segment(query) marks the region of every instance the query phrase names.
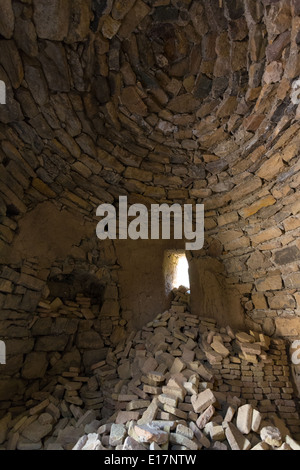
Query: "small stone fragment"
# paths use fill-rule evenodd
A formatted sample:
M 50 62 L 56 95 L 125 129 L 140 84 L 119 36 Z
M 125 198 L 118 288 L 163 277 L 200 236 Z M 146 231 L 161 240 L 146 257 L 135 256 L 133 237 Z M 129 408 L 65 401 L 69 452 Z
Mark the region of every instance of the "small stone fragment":
M 280 447 L 282 443 L 282 437 L 280 432 L 279 429 L 273 426 L 266 426 L 261 429 L 260 434 L 261 439 L 271 446 L 274 447 Z
M 152 426 L 148 425 L 135 425 L 134 430 L 139 439 L 139 442 L 145 442 L 149 443 L 154 442 L 158 444 L 163 444 L 167 442 L 168 440 L 168 433 Z
M 127 433 L 126 430 L 125 426 L 121 424 L 113 424 L 111 428 L 110 434 L 109 441 L 110 446 L 114 447 L 123 443 Z
M 186 447 L 187 449 L 192 450 L 198 450 L 199 446 L 200 445 L 196 442 L 180 434 L 175 433 L 171 433 L 170 436 L 170 442 L 174 444 L 178 444 Z
M 210 405 L 199 417 L 196 422 L 197 425 L 199 429 L 204 429 L 204 428 L 209 421 L 210 421 L 213 416 L 215 412 L 215 409 L 213 405 Z
M 288 435 L 285 438 L 285 442 L 294 450 L 300 450 L 300 443 L 297 442 Z
M 262 420 L 262 416 L 260 412 L 255 409 L 253 409 L 252 417 L 251 430 L 255 432 L 259 432 L 259 431 L 261 424 Z
M 265 442 L 261 442 L 257 444 L 250 450 L 270 450 L 270 446 Z
M 122 451 L 123 450 L 146 450 L 148 449 L 141 444 L 131 437 L 127 437 L 124 442 Z
M 248 450 L 251 448 L 251 444 L 249 440 L 231 423 L 229 422 L 225 430 L 225 434 L 228 442 L 232 450 L 237 450 L 239 451 L 244 450 Z
M 32 442 L 36 443 L 40 442 L 40 440 L 49 434 L 52 430 L 52 425 L 50 424 L 41 424 L 37 421 L 34 421 L 22 431 L 22 436 Z
M 195 396 L 194 394 L 191 399 L 191 402 L 196 413 L 201 413 L 207 408 L 211 405 L 213 405 L 217 401 L 213 393 L 210 389 L 208 389 Z

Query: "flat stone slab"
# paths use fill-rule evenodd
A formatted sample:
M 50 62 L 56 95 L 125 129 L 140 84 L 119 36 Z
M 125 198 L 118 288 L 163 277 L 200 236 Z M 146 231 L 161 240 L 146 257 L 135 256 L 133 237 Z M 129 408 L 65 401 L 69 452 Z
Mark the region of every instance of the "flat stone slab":
M 238 408 L 237 416 L 236 425 L 239 431 L 243 434 L 249 434 L 251 430 L 252 422 L 253 409 L 251 405 L 250 404 L 246 404 Z
M 26 427 L 22 433 L 22 436 L 30 441 L 35 443 L 40 442 L 40 440 L 52 432 L 52 425 L 50 424 L 41 424 L 37 421 L 32 422 L 28 427 Z
M 216 398 L 213 393 L 210 389 L 208 389 L 203 392 L 197 395 L 193 395 L 191 399 L 191 402 L 196 413 L 201 413 L 205 410 L 211 405 L 212 405 L 217 402 Z
M 135 425 L 134 430 L 139 439 L 140 442 L 145 442 L 149 443 L 154 442 L 158 444 L 163 444 L 167 442 L 169 438 L 169 437 L 168 433 L 160 429 L 153 426 L 147 425 Z
M 225 431 L 226 438 L 232 450 L 242 451 L 244 450 L 248 450 L 251 448 L 251 444 L 249 440 L 231 423 L 228 423 L 227 427 Z

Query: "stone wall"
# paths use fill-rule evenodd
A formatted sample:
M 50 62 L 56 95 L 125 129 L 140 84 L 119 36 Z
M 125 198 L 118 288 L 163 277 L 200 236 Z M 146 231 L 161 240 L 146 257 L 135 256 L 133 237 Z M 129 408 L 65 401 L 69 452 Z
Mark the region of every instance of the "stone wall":
M 299 125 L 297 93 L 299 69 L 298 37 L 299 9 L 297 0 L 272 2 L 247 0 L 236 2 L 211 0 L 206 2 L 174 1 L 91 2 L 31 1 L 25 3 L 6 0 L 4 10 L 7 21 L 0 24 L 1 42 L 0 78 L 7 84 L 8 104 L 0 108 L 1 172 L 1 253 L 5 254 L 19 229 L 24 214 L 43 201 L 55 200 L 58 208 L 73 211 L 80 220 L 87 219 L 95 222 L 95 209 L 99 203 L 116 201 L 119 195 L 128 195 L 130 202 L 179 202 L 204 203 L 206 208 L 207 251 L 224 264 L 226 281 L 238 290 L 249 319 L 269 333 L 281 331 L 280 320 L 298 312 L 299 290 L 298 266 L 299 250 L 297 239 L 299 230 L 297 191 L 299 178 L 297 158 Z
M 95 235 L 97 205 L 117 202 L 120 195 L 128 196 L 128 203 L 205 204 L 205 245 L 203 251 L 187 253 L 190 264 L 193 314 L 214 316 L 222 323 L 230 321 L 276 337 L 296 338 L 300 333 L 299 216 L 300 206 L 297 195 L 300 180 L 298 155 L 300 110 L 298 101 L 300 66 L 299 43 L 300 4 L 298 0 L 206 0 L 133 0 L 127 1 L 3 0 L 0 28 L 0 78 L 7 87 L 7 104 L 0 106 L 0 278 L 1 336 L 16 352 L 9 360 L 9 370 L 16 381 L 10 382 L 18 402 L 18 388 L 27 358 L 38 352 L 42 369 L 51 364 L 52 350 L 36 350 L 54 330 L 54 344 L 65 353 L 82 349 L 77 345 L 80 331 L 90 331 L 98 341 L 99 349 L 121 338 L 137 319 L 142 323 L 157 314 L 156 307 L 166 302 L 162 267 L 164 251 L 177 248 L 171 244 L 151 246 L 143 263 L 144 248 L 137 248 L 138 262 L 130 263 L 131 244 L 99 244 Z M 70 282 L 100 286 L 97 301 L 82 289 L 60 296 L 64 305 L 52 312 L 49 284 Z M 93 318 L 85 318 L 79 298 L 91 298 Z M 66 317 L 68 321 L 67 333 L 63 332 Z
M 0 274 L 1 291 L 6 293 L 1 295 L 1 315 L 0 334 L 6 345 L 6 365 L 0 365 L 0 399 L 2 407 L 15 406 L 22 401 L 25 389 L 32 392 L 32 387 L 40 387 L 42 383 L 62 373 L 70 367 L 77 367 L 87 374 L 91 365 L 106 357 L 108 347 L 118 342 L 124 333 L 125 322 L 119 314 L 118 288 L 116 282 L 105 277 L 106 267 L 71 258 L 66 258 L 53 264 L 50 269 L 40 269 L 36 259 L 24 262 L 21 267 L 4 267 Z M 87 297 L 88 291 L 92 297 Z

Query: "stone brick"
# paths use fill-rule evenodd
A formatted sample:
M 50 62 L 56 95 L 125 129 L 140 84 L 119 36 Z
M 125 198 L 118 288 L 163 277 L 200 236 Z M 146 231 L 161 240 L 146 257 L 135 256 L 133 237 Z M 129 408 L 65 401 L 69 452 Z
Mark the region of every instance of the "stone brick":
M 139 169 L 138 168 L 128 167 L 125 171 L 124 175 L 126 178 L 130 178 L 139 180 L 145 182 L 143 181 L 148 181 L 148 182 L 152 181 L 153 176 L 151 172 Z
M 69 25 L 71 9 L 71 5 L 69 0 L 34 0 L 33 4 L 34 6 L 34 22 L 36 26 L 37 34 L 41 39 L 45 39 L 57 41 L 61 41 L 67 37 L 69 29 Z
M 221 172 L 226 170 L 228 168 L 228 164 L 226 160 L 224 159 L 218 159 L 218 160 L 210 162 L 206 164 L 206 170 L 213 174 L 217 174 Z
M 13 10 L 12 5 L 12 0 L 3 0 L 1 4 L 1 13 L 2 13 L 0 21 L 0 33 L 4 38 L 9 39 L 12 37 L 14 30 L 15 19 Z
M 227 422 L 231 422 L 236 412 L 236 407 L 232 406 L 228 406 L 225 417 L 224 416 L 224 420 L 225 424 Z
M 269 307 L 272 309 L 276 309 L 280 310 L 281 309 L 294 309 L 295 307 L 295 301 L 292 295 L 284 294 L 280 293 L 280 295 L 276 295 L 273 297 L 269 297 L 268 299 Z
M 270 446 L 265 442 L 260 442 L 253 447 L 250 449 L 255 451 L 258 450 L 258 451 L 265 450 L 270 450 Z
M 224 245 L 225 252 L 226 251 L 231 251 L 249 247 L 250 245 L 250 241 L 248 237 L 244 237 L 244 236 L 237 239 L 235 239 L 231 241 Z
M 159 395 L 158 399 L 160 403 L 169 405 L 175 407 L 177 407 L 178 401 L 178 399 L 174 397 L 169 396 L 164 394 L 160 395 Z
M 251 297 L 255 309 L 263 310 L 268 308 L 267 304 L 266 299 L 263 293 L 256 293 L 252 294 L 252 299 Z
M 295 202 L 291 205 L 290 209 L 292 214 L 295 215 L 300 211 L 300 202 L 299 200 Z
M 25 72 L 25 78 L 28 85 L 30 91 L 36 103 L 41 106 L 45 105 L 48 100 L 49 96 L 48 91 L 48 87 L 43 73 L 41 69 L 37 65 L 25 64 L 24 68 Z
M 71 5 L 71 18 L 76 18 L 76 21 L 70 21 L 70 25 L 66 42 L 72 44 L 80 41 L 84 41 L 87 37 L 89 33 L 90 29 L 91 16 L 90 7 L 90 3 L 83 0 L 72 0 Z
M 291 449 L 296 450 L 300 450 L 300 446 L 298 442 L 297 442 L 292 438 L 290 437 L 292 436 L 287 435 L 285 438 L 286 442 L 289 446 Z
M 232 71 L 236 72 L 246 67 L 246 59 L 248 46 L 247 42 L 240 42 L 236 41 L 234 42 L 233 43 L 232 48 L 231 65 Z
M 294 262 L 300 258 L 300 251 L 297 246 L 294 245 L 275 252 L 274 257 L 275 263 L 281 265 L 283 265 Z
M 196 99 L 190 94 L 184 94 L 186 95 L 181 95 L 172 99 L 169 103 L 167 107 L 169 109 L 174 112 L 188 113 L 191 112 L 195 111 L 199 105 L 199 101 Z
M 165 444 L 169 439 L 169 434 L 166 432 L 153 426 L 149 425 L 135 425 L 134 430 L 139 439 L 139 442 L 145 442 L 149 443 L 154 442 L 158 444 Z
M 285 276 L 284 277 L 284 284 L 286 288 L 299 288 L 300 286 L 300 273 L 296 272 L 294 272 Z
M 123 105 L 127 107 L 129 111 L 135 114 L 142 116 L 146 116 L 148 112 L 147 107 L 139 95 L 136 89 L 136 87 L 130 86 L 131 87 L 127 87 L 123 90 L 120 98 Z
M 40 440 L 49 434 L 52 430 L 52 425 L 50 424 L 42 424 L 37 420 L 28 426 L 27 426 L 22 433 L 22 436 L 32 442 L 36 443 L 40 442 Z
M 26 311 L 27 312 L 34 312 L 36 309 L 39 302 L 41 298 L 42 294 L 41 292 L 34 291 L 27 289 L 21 303 L 20 308 Z
M 248 334 L 244 332 L 237 332 L 235 336 L 237 340 L 241 342 L 242 343 L 254 343 L 255 340 L 253 336 Z
M 221 341 L 215 340 L 211 343 L 211 346 L 214 350 L 215 351 L 223 357 L 225 358 L 229 356 L 230 352 L 222 343 Z
M 7 346 L 7 366 L 0 368 L 1 417 L 7 409 L 22 416 L 12 423 L 9 435 L 0 422 L 0 446 L 10 449 L 55 448 L 138 450 L 149 450 L 197 450 L 203 447 L 217 450 L 271 447 L 251 434 L 247 441 L 240 432 L 250 432 L 250 406 L 260 409 L 252 411 L 251 431 L 258 434 L 270 421 L 281 430 L 273 414 L 263 415 L 269 421 L 262 423 L 260 414 L 280 411 L 296 435 L 299 431 L 284 342 L 276 337 L 299 337 L 300 280 L 297 268 L 300 250 L 299 233 L 299 119 L 298 92 L 300 28 L 300 1 L 261 0 L 231 0 L 200 2 L 189 0 L 2 0 L 0 78 L 7 86 L 7 104 L 0 106 L 1 163 L 0 168 L 0 249 L 3 260 L 0 283 L 1 334 Z M 101 202 L 115 203 L 120 192 L 134 202 L 143 203 L 204 200 L 206 208 L 205 227 L 208 237 L 204 252 L 191 257 L 191 282 L 196 279 L 199 266 L 204 264 L 205 298 L 190 307 L 203 306 L 202 317 L 189 315 L 189 295 L 182 289 L 175 291 L 171 309 L 154 318 L 152 314 L 160 300 L 152 257 L 142 257 L 142 271 L 133 254 L 110 242 L 97 248 L 92 239 L 94 208 Z M 64 219 L 69 238 L 62 245 L 56 219 L 52 225 L 55 240 L 47 254 L 34 235 L 31 249 L 26 243 L 27 218 L 33 235 L 32 208 L 50 205 L 82 217 L 73 236 L 67 215 Z M 227 314 L 243 329 L 243 303 L 250 332 L 232 332 L 223 321 Z M 60 421 L 49 439 L 43 433 L 53 418 Z M 80 295 L 79 291 L 92 291 L 93 299 Z M 290 445 L 283 440 L 288 430 L 282 433 L 282 451 Z M 147 280 L 145 292 L 140 289 L 145 272 Z M 222 319 L 222 328 L 207 315 Z M 240 408 L 236 421 L 233 414 Z
M 196 422 L 198 428 L 202 430 L 211 419 L 213 416 L 215 412 L 215 409 L 211 404 L 199 417 Z
M 130 11 L 133 6 L 135 2 L 135 0 L 118 0 L 114 3 L 112 11 L 112 17 L 117 20 L 119 20 L 123 19 L 126 14 Z
M 273 426 L 266 426 L 261 429 L 260 434 L 261 439 L 269 445 L 271 446 L 278 447 L 282 444 L 282 437 L 280 432 L 279 429 Z
M 0 291 L 4 293 L 12 293 L 13 291 L 13 285 L 11 281 L 3 279 L 1 279 L 0 282 Z
M 210 389 L 208 389 L 196 396 L 192 395 L 191 402 L 196 413 L 201 413 L 205 410 L 211 405 L 212 405 L 217 402 L 216 398 L 213 393 Z
M 259 432 L 263 417 L 262 419 L 262 417 L 261 413 L 255 409 L 253 409 L 252 415 L 251 430 L 255 432 Z
M 279 60 L 281 57 L 282 52 L 286 46 L 290 43 L 291 37 L 291 33 L 290 31 L 286 31 L 281 34 L 274 40 L 272 44 L 268 45 L 266 49 L 266 55 L 268 62 Z
M 260 355 L 261 353 L 261 348 L 260 344 L 254 343 L 241 343 L 240 346 L 243 353 L 247 355 Z
M 300 334 L 300 320 L 297 316 L 297 318 L 283 317 L 279 317 L 275 319 L 276 330 L 276 334 L 280 337 L 299 336 Z
M 78 348 L 81 349 L 95 349 L 102 348 L 104 345 L 103 341 L 100 335 L 95 331 L 89 330 L 91 331 L 88 331 L 78 332 L 76 343 Z
M 221 441 L 225 440 L 225 432 L 223 426 L 221 425 L 216 424 L 212 422 L 213 423 L 208 423 L 208 425 L 212 424 L 212 425 L 209 429 L 209 433 L 212 441 Z
M 240 407 L 239 408 L 237 414 L 237 418 L 236 425 L 238 430 L 243 434 L 249 434 L 251 430 L 252 421 L 253 409 L 251 405 L 247 404 Z
M 176 374 L 182 371 L 186 366 L 180 358 L 175 358 L 172 366 L 170 370 L 171 375 L 172 374 Z
M 126 429 L 124 425 L 120 424 L 112 424 L 111 431 L 110 430 L 109 444 L 114 447 L 115 447 L 120 444 L 123 444 L 124 440 L 126 436 Z
M 144 18 L 150 11 L 150 8 L 142 0 L 138 0 L 130 10 L 123 21 L 118 35 L 122 38 L 128 38 L 132 32 L 140 23 Z
M 24 72 L 22 63 L 20 55 L 18 50 L 13 40 L 1 40 L 0 43 L 1 50 L 0 63 L 3 67 L 7 74 L 12 84 L 15 89 L 19 88 L 24 77 Z
M 170 433 L 170 442 L 176 444 L 182 445 L 186 447 L 187 449 L 192 450 L 198 450 L 199 446 L 199 445 L 197 442 L 193 441 L 182 435 L 177 433 Z
M 232 450 L 236 450 L 240 451 L 244 450 L 248 450 L 251 448 L 251 444 L 249 440 L 231 423 L 229 422 L 226 429 L 225 430 L 225 434 L 229 444 Z
M 266 67 L 263 79 L 266 84 L 276 83 L 280 81 L 282 76 L 283 70 L 283 68 L 281 62 L 275 61 L 273 61 Z
M 253 215 L 254 215 L 262 209 L 273 205 L 276 203 L 276 199 L 272 196 L 271 195 L 264 198 L 263 198 L 249 206 L 240 210 L 239 213 L 243 218 L 247 218 Z
M 272 227 L 270 228 L 265 230 L 257 234 L 252 236 L 251 239 L 253 246 L 257 245 L 281 236 L 282 232 L 281 231 L 278 227 Z
M 194 433 L 192 429 L 182 424 L 178 424 L 176 427 L 176 433 L 179 434 L 180 434 L 190 439 L 193 439 L 194 435 Z
M 255 176 L 252 175 L 251 177 L 247 177 L 239 184 L 232 190 L 229 193 L 232 200 L 234 202 L 242 199 L 246 196 L 256 191 L 261 187 L 262 183 L 261 179 L 259 177 Z
M 3 444 L 6 439 L 9 427 L 8 429 L 8 427 L 11 421 L 12 417 L 11 413 L 7 413 L 0 421 L 0 444 Z
M 127 407 L 126 411 L 130 411 L 137 410 L 149 407 L 151 403 L 150 402 L 149 400 L 134 400 L 136 401 L 131 401 L 127 406 Z
M 43 378 L 47 368 L 48 364 L 46 353 L 42 352 L 32 352 L 26 356 L 26 357 L 22 371 L 22 376 L 26 379 L 32 379 Z
M 37 339 L 35 349 L 37 351 L 43 351 L 47 352 L 52 351 L 64 351 L 69 339 L 69 335 L 59 335 L 57 336 L 43 336 Z
M 300 219 L 297 217 L 290 217 L 283 221 L 284 230 L 287 232 L 296 229 L 300 227 Z
M 256 285 L 257 291 L 262 292 L 270 290 L 280 290 L 282 287 L 282 280 L 280 275 L 274 275 L 272 276 L 270 275 L 265 278 L 259 279 L 256 281 Z
M 32 186 L 38 191 L 49 198 L 54 198 L 56 195 L 57 194 L 53 191 L 52 191 L 50 187 L 46 184 L 39 178 L 35 178 L 32 182 Z
M 119 411 L 117 416 L 116 419 L 116 424 L 125 424 L 130 421 L 137 421 L 139 417 L 140 414 L 139 411 Z
M 228 212 L 230 213 L 226 213 L 219 216 L 217 220 L 218 221 L 218 225 L 221 227 L 228 224 L 233 223 L 238 221 L 239 217 L 237 212 Z
M 134 450 L 132 451 L 141 450 L 148 450 L 144 446 L 131 437 L 127 437 L 124 442 L 122 450 Z

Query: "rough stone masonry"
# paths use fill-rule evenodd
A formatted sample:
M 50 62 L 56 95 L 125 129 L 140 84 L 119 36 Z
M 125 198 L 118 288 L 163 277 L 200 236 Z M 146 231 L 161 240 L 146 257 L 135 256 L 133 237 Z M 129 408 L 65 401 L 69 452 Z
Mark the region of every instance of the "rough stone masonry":
M 168 436 L 169 446 L 199 445 L 197 420 L 208 421 L 201 431 L 209 441 L 230 446 L 235 441 L 253 445 L 293 447 L 297 437 L 300 364 L 290 364 L 289 347 L 300 337 L 299 152 L 300 0 L 101 0 L 2 0 L 0 23 L 0 84 L 5 83 L 6 103 L 0 105 L 0 340 L 6 344 L 6 364 L 0 364 L 0 411 L 2 444 L 11 448 L 42 448 L 50 433 L 54 447 L 73 448 L 84 435 L 97 434 L 85 442 L 102 447 L 132 445 L 163 446 L 167 443 L 139 442 L 137 431 L 149 437 L 146 429 L 135 430 L 142 409 L 147 409 L 157 397 L 159 412 L 171 415 L 169 430 L 152 431 L 153 436 Z M 164 263 L 166 252 L 185 249 L 179 240 L 110 240 L 100 243 L 95 236 L 96 210 L 100 204 L 116 204 L 122 195 L 131 204 L 205 205 L 205 242 L 203 249 L 186 253 L 190 271 L 190 303 L 187 317 L 176 311 L 158 327 L 156 320 L 158 313 L 170 311 L 171 288 L 166 283 L 169 274 Z M 172 355 L 166 371 L 161 370 L 156 351 L 146 344 L 148 333 L 158 337 L 159 327 L 168 330 L 163 353 Z M 149 354 L 156 361 L 134 386 L 134 391 L 127 390 L 132 364 L 146 364 Z M 199 383 L 188 375 L 194 361 L 209 363 L 214 380 L 199 375 Z M 115 395 L 137 395 L 128 402 L 105 396 L 107 385 L 117 378 L 126 382 L 121 385 L 114 383 Z M 203 379 L 217 400 L 204 409 L 199 396 Z M 120 412 L 135 413 L 134 418 L 117 424 L 112 418 L 118 405 Z M 90 415 L 102 425 L 118 425 L 98 433 L 99 427 L 85 427 Z M 268 413 L 266 429 L 257 432 L 257 413 Z M 171 388 L 177 390 L 171 397 L 162 390 L 177 373 L 182 375 Z M 237 408 L 225 427 L 222 403 Z M 233 404 L 217 394 L 230 392 L 243 402 Z M 277 413 L 285 420 L 291 436 L 277 421 Z M 241 430 L 252 430 L 244 435 L 236 422 L 243 419 Z M 102 417 L 104 399 L 109 415 Z
M 80 375 L 80 368 L 71 367 L 56 377 L 41 390 L 34 393 L 26 411 L 14 418 L 10 412 L 0 420 L 1 449 L 14 450 L 175 450 L 300 450 L 300 420 L 289 372 L 284 341 L 271 339 L 264 335 L 257 336 L 254 332 L 235 332 L 229 327 L 219 329 L 214 319 L 193 316 L 187 309 L 188 295 L 182 287 L 175 295 L 171 309 L 161 314 L 141 330 L 133 332 L 130 336 L 115 347 L 110 349 L 106 359 L 91 366 L 91 373 L 84 376 Z

